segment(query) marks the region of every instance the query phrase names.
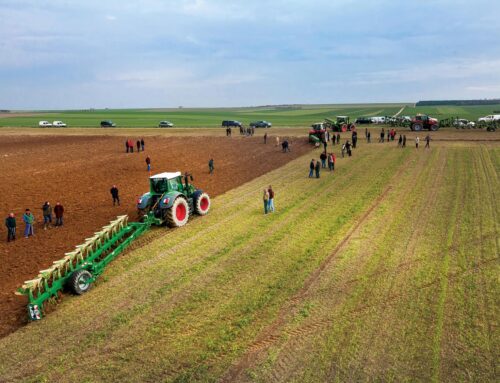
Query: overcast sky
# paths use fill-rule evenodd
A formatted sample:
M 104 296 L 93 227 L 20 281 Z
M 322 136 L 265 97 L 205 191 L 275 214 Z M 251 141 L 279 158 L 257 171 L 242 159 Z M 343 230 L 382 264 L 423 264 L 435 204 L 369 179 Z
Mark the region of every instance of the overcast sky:
M 241 106 L 295 103 L 395 102 L 428 99 L 500 98 L 500 1 L 484 0 L 404 0 L 280 0 L 274 1 L 176 0 L 168 1 L 84 0 L 0 0 L 0 109 L 44 109 L 202 106 Z

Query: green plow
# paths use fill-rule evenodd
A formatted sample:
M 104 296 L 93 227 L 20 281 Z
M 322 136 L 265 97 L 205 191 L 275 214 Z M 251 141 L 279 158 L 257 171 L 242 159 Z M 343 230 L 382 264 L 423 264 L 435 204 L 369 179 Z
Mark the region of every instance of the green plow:
M 55 300 L 63 289 L 68 289 L 79 295 L 87 291 L 91 285 L 103 272 L 106 266 L 137 238 L 147 231 L 153 224 L 158 225 L 163 223 L 151 213 L 145 217 L 144 222 L 135 222 L 129 223 L 127 215 L 119 216 L 108 225 L 103 227 L 101 231 L 97 232 L 90 238 L 86 239 L 85 243 L 77 246 L 74 251 L 69 252 L 60 260 L 53 262 L 53 266 L 45 270 L 41 270 L 36 278 L 25 282 L 16 292 L 17 295 L 24 295 L 28 297 L 28 314 L 30 320 L 40 320 L 43 315 L 45 301 Z

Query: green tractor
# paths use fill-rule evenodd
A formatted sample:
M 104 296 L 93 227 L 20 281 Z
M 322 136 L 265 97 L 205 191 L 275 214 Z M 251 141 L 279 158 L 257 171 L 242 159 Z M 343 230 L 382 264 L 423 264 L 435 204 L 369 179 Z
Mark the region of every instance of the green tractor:
M 355 128 L 354 124 L 350 123 L 350 118 L 347 116 L 336 116 L 336 121 L 330 120 L 332 119 L 325 118 L 325 122 L 324 122 L 326 129 L 329 129 L 334 132 L 344 132 L 352 130 L 356 129 Z
M 137 206 L 139 217 L 144 219 L 152 215 L 157 219 L 165 223 L 170 227 L 179 227 L 185 225 L 192 214 L 205 215 L 208 213 L 211 204 L 209 195 L 201 190 L 194 187 L 194 186 L 188 182 L 193 180 L 191 174 L 185 173 L 183 177 L 180 172 L 166 172 L 150 176 L 150 191 L 142 195 L 137 201 Z

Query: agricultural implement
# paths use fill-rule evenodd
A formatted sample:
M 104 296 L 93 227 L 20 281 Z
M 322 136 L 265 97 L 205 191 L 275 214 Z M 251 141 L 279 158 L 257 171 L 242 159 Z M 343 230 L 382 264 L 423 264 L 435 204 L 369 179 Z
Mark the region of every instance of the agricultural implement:
M 150 177 L 150 191 L 142 196 L 137 202 L 137 208 L 141 215 L 141 222 L 129 222 L 127 214 L 120 216 L 91 237 L 86 239 L 85 243 L 78 245 L 74 251 L 65 254 L 63 259 L 53 262 L 53 266 L 45 270 L 41 270 L 36 278 L 25 282 L 16 292 L 17 295 L 24 295 L 28 297 L 28 314 L 30 320 L 38 320 L 43 317 L 44 305 L 47 301 L 54 301 L 63 290 L 69 290 L 75 294 L 80 295 L 88 291 L 96 279 L 103 273 L 106 266 L 129 246 L 136 239 L 150 229 L 151 226 L 159 226 L 165 224 L 170 227 L 184 226 L 192 213 L 206 216 L 210 207 L 210 196 L 188 183 L 192 178 L 190 174 L 184 174 L 184 185 L 180 171 L 175 173 L 163 173 Z

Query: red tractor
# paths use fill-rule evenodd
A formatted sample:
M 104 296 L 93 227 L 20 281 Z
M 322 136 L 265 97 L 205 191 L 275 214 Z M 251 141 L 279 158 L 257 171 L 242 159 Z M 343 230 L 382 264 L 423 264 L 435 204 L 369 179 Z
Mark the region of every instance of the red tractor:
M 420 131 L 424 129 L 428 130 L 437 131 L 439 128 L 439 124 L 438 120 L 427 115 L 423 115 L 419 114 L 411 120 L 411 124 L 410 127 L 412 131 Z

